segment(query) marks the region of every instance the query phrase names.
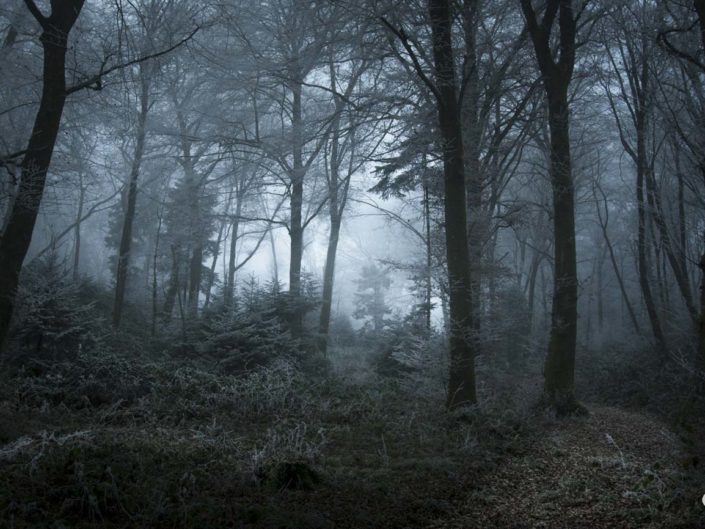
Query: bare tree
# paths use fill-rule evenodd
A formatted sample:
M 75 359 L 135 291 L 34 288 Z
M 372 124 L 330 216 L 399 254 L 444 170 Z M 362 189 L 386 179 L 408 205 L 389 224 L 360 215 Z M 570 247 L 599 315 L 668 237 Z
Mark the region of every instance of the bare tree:
M 0 298 L 0 347 L 6 338 L 13 310 L 15 294 L 23 261 L 29 247 L 57 137 L 66 98 L 65 61 L 69 35 L 83 7 L 84 0 L 51 0 L 51 14 L 46 17 L 32 0 L 25 0 L 26 5 L 43 30 L 40 39 L 44 54 L 43 63 L 42 96 L 29 142 L 21 166 L 21 181 L 0 242 Z
M 574 70 L 577 26 L 576 19 L 580 17 L 582 10 L 575 16 L 572 0 L 548 0 L 543 7 L 543 15 L 539 21 L 531 0 L 521 0 L 521 5 L 539 66 L 548 103 L 548 116 L 550 135 L 550 172 L 553 194 L 554 264 L 554 284 L 551 331 L 548 352 L 544 367 L 544 390 L 546 399 L 560 415 L 586 411 L 575 399 L 574 388 L 575 355 L 576 347 L 578 287 L 576 257 L 574 187 L 571 165 L 568 92 Z M 556 25 L 558 30 L 558 54 L 554 54 L 551 35 Z

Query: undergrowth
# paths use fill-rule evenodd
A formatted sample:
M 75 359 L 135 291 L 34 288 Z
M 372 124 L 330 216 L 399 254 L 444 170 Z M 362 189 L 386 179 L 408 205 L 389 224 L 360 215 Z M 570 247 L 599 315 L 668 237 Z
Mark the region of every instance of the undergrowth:
M 492 502 L 493 491 L 479 486 L 511 460 L 528 460 L 541 433 L 542 418 L 515 402 L 523 398 L 516 388 L 504 395 L 484 387 L 484 404 L 447 413 L 443 411 L 444 388 L 438 371 L 414 369 L 393 377 L 376 374 L 361 362 L 355 349 L 332 352 L 325 375 L 313 375 L 301 369 L 307 364 L 281 358 L 244 374 L 224 373 L 217 363 L 179 357 L 137 357 L 84 349 L 68 361 L 49 362 L 36 359 L 5 369 L 0 386 L 0 526 L 18 528 L 158 527 L 170 528 L 235 527 L 423 527 L 456 515 L 472 493 Z M 669 510 L 670 476 L 657 467 L 632 489 L 638 504 Z M 431 363 L 418 351 L 399 360 L 413 366 Z

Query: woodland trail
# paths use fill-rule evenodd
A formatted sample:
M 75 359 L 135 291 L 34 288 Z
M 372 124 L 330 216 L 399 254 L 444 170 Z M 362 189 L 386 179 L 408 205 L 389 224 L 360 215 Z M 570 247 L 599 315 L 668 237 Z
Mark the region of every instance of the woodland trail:
M 24 375 L 0 386 L 0 527 L 31 528 L 122 528 L 351 529 L 705 529 L 705 508 L 701 503 L 705 482 L 696 454 L 705 436 L 693 430 L 683 439 L 668 425 L 679 421 L 621 408 L 588 405 L 590 416 L 558 420 L 536 410 L 499 406 L 441 414 L 439 398 L 410 398 L 405 386 L 331 384 L 318 387 L 303 386 L 291 375 L 273 371 L 263 385 L 217 377 L 201 371 L 139 370 L 132 364 L 94 360 L 80 369 L 74 364 L 57 364 L 49 377 Z M 147 379 L 151 385 L 148 395 L 127 402 L 132 390 Z M 120 380 L 123 385 L 101 386 L 95 380 Z M 91 404 L 90 396 L 108 396 Z
M 672 528 L 695 529 L 705 526 L 705 509 L 686 484 L 687 467 L 693 463 L 680 440 L 663 422 L 644 414 L 611 407 L 590 407 L 590 416 L 546 423 L 541 428 L 540 435 L 524 454 L 510 458 L 477 486 L 458 510 L 457 517 L 429 526 L 435 528 L 480 528 L 543 529 Z M 701 509 L 698 520 L 684 518 L 678 504 L 692 506 L 696 502 Z

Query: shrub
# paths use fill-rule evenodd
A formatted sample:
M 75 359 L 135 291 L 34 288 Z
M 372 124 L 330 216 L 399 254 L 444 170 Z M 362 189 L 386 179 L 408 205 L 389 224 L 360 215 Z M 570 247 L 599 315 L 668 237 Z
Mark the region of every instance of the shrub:
M 95 309 L 95 302 L 86 300 L 94 298 L 95 285 L 87 280 L 76 282 L 69 278 L 54 253 L 46 259 L 33 263 L 23 271 L 17 295 L 17 302 L 10 339 L 20 357 L 25 358 L 30 355 L 40 358 L 57 360 L 70 358 L 83 349 L 96 346 L 105 334 L 104 321 Z

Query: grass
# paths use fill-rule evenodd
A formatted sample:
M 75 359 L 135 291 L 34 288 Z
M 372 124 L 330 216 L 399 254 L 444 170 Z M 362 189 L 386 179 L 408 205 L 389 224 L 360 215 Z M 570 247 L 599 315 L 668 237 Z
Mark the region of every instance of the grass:
M 682 475 L 667 462 L 657 466 L 656 455 L 639 448 L 630 450 L 628 421 L 641 421 L 640 416 L 597 414 L 607 422 L 598 424 L 589 419 L 556 423 L 486 391 L 483 406 L 450 413 L 443 411 L 443 387 L 439 376 L 392 379 L 372 376 L 352 350 L 335 357 L 326 376 L 309 376 L 287 360 L 243 376 L 229 376 L 196 361 L 153 360 L 86 352 L 70 363 L 30 363 L 3 376 L 0 397 L 0 526 L 13 528 L 124 527 L 187 528 L 508 527 L 497 514 L 518 503 L 548 519 L 563 523 L 556 506 L 586 510 L 590 501 L 604 506 L 596 512 L 601 516 L 615 515 L 623 527 L 663 526 L 676 520 L 696 520 Z M 609 443 L 600 428 L 625 421 Z M 565 467 L 572 471 L 551 481 L 542 478 Z M 528 513 L 518 513 L 512 523 L 531 519 Z M 662 450 L 678 451 L 676 442 L 662 445 Z M 518 493 L 526 496 L 520 503 L 514 499 Z M 527 491 L 513 490 L 520 483 Z

